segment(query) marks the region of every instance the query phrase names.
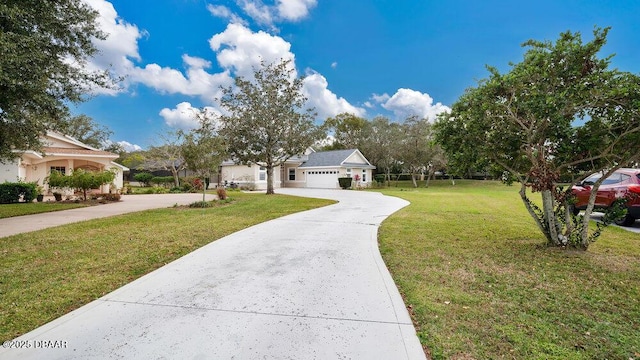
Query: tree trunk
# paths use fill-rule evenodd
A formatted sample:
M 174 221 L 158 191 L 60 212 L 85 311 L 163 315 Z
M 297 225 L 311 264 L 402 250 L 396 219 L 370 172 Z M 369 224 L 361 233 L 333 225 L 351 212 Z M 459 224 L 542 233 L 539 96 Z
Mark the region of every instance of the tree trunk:
M 205 195 L 206 197 L 206 191 L 207 189 L 206 180 L 203 185 L 203 195 L 202 202 L 204 203 L 206 200 Z
M 584 215 L 582 221 L 583 222 L 581 231 L 580 235 L 581 245 L 586 249 L 589 244 L 589 222 L 594 208 L 596 196 L 599 185 L 599 183 L 596 187 L 595 183 L 590 192 L 590 196 L 588 202 L 587 207 L 585 210 Z
M 526 192 L 526 184 L 522 182 L 521 188 L 519 192 L 521 198 L 526 208 L 540 230 L 545 236 L 547 238 L 548 242 L 552 241 L 549 235 L 548 231 L 546 231 L 545 226 L 542 222 L 543 220 L 536 213 L 530 201 L 527 197 Z
M 268 195 L 270 194 L 274 194 L 273 179 L 273 168 L 272 166 L 268 166 L 266 167 L 267 175 L 267 190 L 266 194 Z
M 180 186 L 179 179 L 179 174 L 178 170 L 174 167 L 171 167 L 171 171 L 174 178 L 174 185 L 175 187 L 179 187 Z
M 419 187 L 418 186 L 416 179 L 416 175 L 417 174 L 413 173 L 412 172 L 411 177 L 414 189 L 415 188 Z
M 550 190 L 544 190 L 541 192 L 543 203 L 543 207 L 544 221 L 545 221 L 548 234 L 547 238 L 550 240 L 552 245 L 559 246 L 566 245 L 566 241 L 562 241 L 559 235 L 559 225 L 554 211 L 555 207 L 555 203 L 553 195 Z
M 432 175 L 432 173 L 430 170 L 427 175 L 425 186 L 427 189 L 429 186 Z

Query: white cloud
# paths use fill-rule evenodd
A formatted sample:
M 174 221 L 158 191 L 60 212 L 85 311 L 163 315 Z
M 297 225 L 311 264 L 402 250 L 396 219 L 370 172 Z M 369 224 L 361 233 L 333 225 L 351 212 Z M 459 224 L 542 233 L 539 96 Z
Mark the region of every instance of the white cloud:
M 126 152 L 130 152 L 135 151 L 142 150 L 142 147 L 136 144 L 132 144 L 126 141 L 118 141 L 117 144 L 118 144 L 123 147 L 123 148 Z
M 138 29 L 136 25 L 128 23 L 119 17 L 116 11 L 111 3 L 104 0 L 83 0 L 89 5 L 97 11 L 100 15 L 97 19 L 100 29 L 109 36 L 104 40 L 94 39 L 94 44 L 99 51 L 87 64 L 87 68 L 92 71 L 109 69 L 116 76 L 125 76 L 133 67 L 133 63 L 130 59 L 141 60 L 138 50 L 138 39 L 146 35 L 146 32 Z M 104 89 L 93 89 L 94 93 L 105 94 L 114 94 L 119 91 Z M 126 89 L 126 81 L 124 85 Z
M 186 54 L 185 53 L 182 57 L 182 58 L 184 62 L 188 67 L 196 69 L 202 69 L 211 67 L 211 62 L 205 59 L 190 56 Z
M 371 109 L 375 108 L 375 105 L 368 101 L 366 101 L 365 103 L 364 101 L 364 106 Z
M 440 103 L 433 104 L 433 99 L 427 93 L 423 93 L 410 89 L 400 88 L 394 95 L 389 98 L 387 93 L 381 96 L 374 94 L 373 98 L 377 101 L 381 103 L 382 107 L 392 112 L 399 117 L 405 117 L 413 115 L 417 115 L 424 118 L 427 118 L 432 121 L 436 118 L 437 114 L 444 112 L 450 112 L 450 108 Z
M 378 103 L 383 103 L 387 101 L 390 97 L 387 93 L 380 95 L 373 93 L 371 99 Z
M 221 5 L 216 5 L 208 4 L 207 7 L 208 10 L 213 16 L 229 20 L 230 23 L 237 23 L 247 25 L 245 20 L 244 20 L 239 16 L 235 13 L 231 11 L 228 7 Z
M 159 115 L 164 118 L 166 124 L 171 127 L 186 130 L 192 129 L 198 127 L 198 121 L 197 119 L 198 115 L 202 114 L 203 110 L 195 107 L 194 107 L 188 102 L 181 102 L 174 109 L 164 108 L 160 111 Z M 213 114 L 220 115 L 220 111 L 214 107 L 206 106 L 204 110 Z
M 255 69 L 259 68 L 262 62 L 269 63 L 290 60 L 295 71 L 295 56 L 291 51 L 291 44 L 282 38 L 263 31 L 254 32 L 240 22 L 232 23 L 222 32 L 211 37 L 209 43 L 216 56 L 216 60 L 223 71 L 218 73 L 206 72 L 212 65 L 210 60 L 183 54 L 182 59 L 185 67 L 183 71 L 153 63 L 142 66 L 135 65 L 132 60 L 142 61 L 138 51 L 138 40 L 145 34 L 135 26 L 121 19 L 111 4 L 104 0 L 84 0 L 100 12 L 100 23 L 103 30 L 110 35 L 107 40 L 95 44 L 104 56 L 96 60 L 95 67 L 104 69 L 109 64 L 116 64 L 113 69 L 117 76 L 126 76 L 125 90 L 130 84 L 142 84 L 164 94 L 181 94 L 189 96 L 199 96 L 205 104 L 213 104 L 214 100 L 222 96 L 220 88 L 233 85 L 233 76 L 240 76 L 251 79 Z M 339 97 L 329 90 L 326 78 L 318 73 L 312 73 L 305 79 L 303 91 L 309 99 L 309 106 L 315 107 L 321 119 L 344 112 L 348 112 L 363 116 L 366 109 L 351 105 L 346 99 Z M 278 16 L 291 20 L 302 19 L 316 4 L 316 0 L 279 0 L 277 6 Z M 183 102 L 174 109 L 164 108 L 160 113 L 168 125 L 181 128 L 187 128 L 194 125 L 194 119 L 184 112 L 192 108 L 189 103 Z M 258 16 L 269 19 L 263 12 L 272 11 L 277 7 L 264 5 L 261 1 L 237 0 L 239 5 Z M 233 14 L 227 7 L 210 5 L 208 9 L 213 15 L 232 18 Z M 292 74 L 297 77 L 297 70 Z M 338 66 L 334 61 L 332 67 Z
M 331 64 L 331 68 L 333 68 L 333 69 L 337 68 L 338 64 L 337 62 L 332 62 Z
M 262 0 L 236 0 L 235 3 L 243 13 L 259 25 L 266 27 L 275 32 L 279 32 L 274 23 L 283 22 L 294 22 L 299 21 L 305 18 L 309 15 L 310 10 L 316 6 L 318 0 L 277 0 L 275 5 L 267 4 Z M 235 13 L 227 6 L 210 4 L 206 7 L 212 15 L 220 18 L 227 19 L 232 23 L 239 23 L 247 26 L 247 22 Z
M 130 73 L 131 78 L 137 82 L 153 88 L 162 93 L 166 93 L 175 94 L 176 93 L 193 96 L 199 96 L 205 101 L 211 102 L 214 99 L 220 97 L 220 86 L 226 87 L 232 84 L 233 80 L 227 71 L 214 74 L 210 74 L 204 70 L 211 65 L 209 61 L 199 58 L 183 55 L 183 60 L 187 67 L 186 76 L 180 71 L 167 67 L 161 67 L 156 64 L 151 64 L 147 65 L 143 68 L 135 67 Z
M 278 0 L 277 8 L 279 17 L 286 20 L 293 21 L 297 21 L 302 19 L 306 17 L 311 9 L 316 6 L 317 0 Z
M 353 106 L 345 99 L 341 97 L 339 98 L 332 92 L 328 88 L 328 83 L 325 77 L 318 73 L 310 73 L 305 79 L 303 85 L 303 92 L 308 99 L 308 105 L 315 108 L 320 119 L 325 119 L 345 112 L 354 114 L 360 116 L 364 116 L 366 112 L 364 109 Z
M 272 26 L 274 21 L 273 8 L 266 5 L 260 0 L 238 0 L 238 5 L 253 19 L 260 24 Z
M 240 24 L 229 24 L 224 32 L 214 35 L 209 42 L 211 49 L 217 53 L 217 59 L 220 66 L 228 70 L 233 70 L 237 75 L 249 78 L 253 77 L 254 70 L 260 67 L 262 61 L 269 63 L 277 62 L 282 59 L 287 60 L 294 60 L 295 56 L 290 50 L 291 44 L 280 37 L 271 35 L 263 31 L 253 32 L 246 27 Z

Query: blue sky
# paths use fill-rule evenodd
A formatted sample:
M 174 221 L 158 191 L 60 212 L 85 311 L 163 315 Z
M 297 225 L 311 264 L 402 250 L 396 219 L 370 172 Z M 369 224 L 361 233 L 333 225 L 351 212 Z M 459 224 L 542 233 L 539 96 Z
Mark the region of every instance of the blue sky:
M 84 0 L 100 12 L 100 24 L 109 38 L 95 43 L 101 52 L 88 66 L 97 69 L 108 69 L 124 79 L 118 91 L 97 90 L 89 100 L 72 109 L 73 114 L 86 114 L 115 131 L 112 139 L 131 148 L 160 144 L 157 135 L 169 129 L 188 128 L 194 124 L 193 112 L 204 107 L 219 111 L 216 101 L 220 86 L 230 86 L 234 76 L 249 76 L 262 59 L 271 61 L 282 58 L 294 60 L 298 74 L 307 76 L 303 90 L 319 114 L 318 122 L 342 112 L 352 112 L 369 119 L 381 114 L 399 122 L 411 113 L 432 118 L 439 112 L 447 110 L 465 90 L 487 76 L 486 64 L 507 72 L 509 62 L 520 62 L 524 49 L 519 45 L 528 39 L 555 40 L 560 32 L 568 30 L 581 32 L 584 40 L 590 40 L 594 26 L 612 26 L 603 55 L 616 54 L 612 62 L 614 67 L 636 73 L 640 72 L 640 22 L 636 21 L 640 10 L 639 1 L 575 1 L 561 0 L 515 1 L 339 0 L 110 0 Z

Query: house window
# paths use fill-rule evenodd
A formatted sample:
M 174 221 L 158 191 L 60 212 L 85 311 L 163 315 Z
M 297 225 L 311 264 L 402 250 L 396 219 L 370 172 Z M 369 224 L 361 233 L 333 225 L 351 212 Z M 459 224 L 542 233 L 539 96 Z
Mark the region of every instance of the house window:
M 64 175 L 66 174 L 66 168 L 64 167 L 57 166 L 53 166 L 51 167 L 50 168 L 50 172 L 56 171 Z
M 366 171 L 364 168 L 362 171 L 362 182 L 366 182 L 367 181 L 366 178 Z
M 259 169 L 259 181 L 265 181 L 266 179 L 266 168 L 261 166 Z
M 294 168 L 289 168 L 288 171 L 288 175 L 289 181 L 295 181 L 296 179 L 296 169 Z
M 346 177 L 352 177 L 352 170 L 351 168 L 347 168 L 346 171 Z

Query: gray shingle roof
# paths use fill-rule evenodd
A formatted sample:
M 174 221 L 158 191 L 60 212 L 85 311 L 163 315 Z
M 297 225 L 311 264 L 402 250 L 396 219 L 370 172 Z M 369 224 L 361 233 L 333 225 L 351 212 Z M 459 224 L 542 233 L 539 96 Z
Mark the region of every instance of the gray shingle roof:
M 339 150 L 329 151 L 315 152 L 308 155 L 309 159 L 300 166 L 300 168 L 321 167 L 339 166 L 351 155 L 357 150 L 355 149 L 349 149 L 347 150 Z M 348 165 L 363 165 L 369 167 L 370 165 L 365 163 L 359 164 L 350 164 Z

